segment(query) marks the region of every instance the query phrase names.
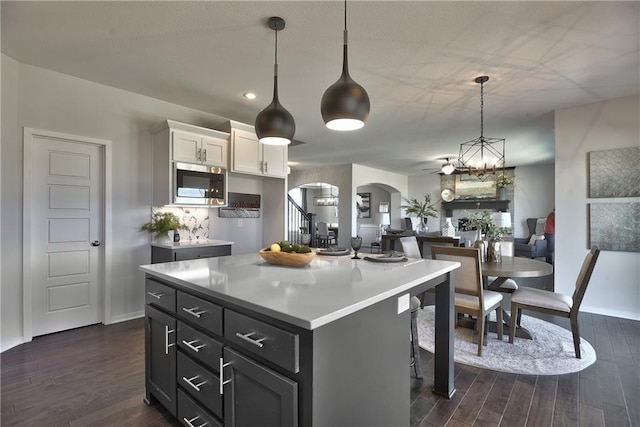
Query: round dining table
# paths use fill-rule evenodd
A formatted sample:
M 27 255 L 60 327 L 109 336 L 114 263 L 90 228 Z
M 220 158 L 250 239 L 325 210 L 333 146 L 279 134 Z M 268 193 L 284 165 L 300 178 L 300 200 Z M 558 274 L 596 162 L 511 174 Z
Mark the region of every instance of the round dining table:
M 546 262 L 528 258 L 503 256 L 501 262 L 492 262 L 490 261 L 482 263 L 482 270 L 483 276 L 496 277 L 490 284 L 485 281 L 487 289 L 491 290 L 504 292 L 506 290 L 499 287 L 509 278 L 526 278 L 547 276 L 553 274 L 553 265 Z
M 499 292 L 512 293 L 515 289 L 508 287 L 501 287 L 508 279 L 526 278 L 547 276 L 553 274 L 553 265 L 546 262 L 528 258 L 503 256 L 501 262 L 483 262 L 481 267 L 486 289 Z M 519 326 L 516 331 L 516 337 L 531 339 L 531 332 Z M 510 322 L 510 316 L 506 311 L 506 307 L 503 306 L 503 318 L 504 323 L 503 328 L 506 327 L 507 335 Z M 495 326 L 489 322 L 489 330 L 494 331 Z M 489 277 L 492 282 L 489 283 Z

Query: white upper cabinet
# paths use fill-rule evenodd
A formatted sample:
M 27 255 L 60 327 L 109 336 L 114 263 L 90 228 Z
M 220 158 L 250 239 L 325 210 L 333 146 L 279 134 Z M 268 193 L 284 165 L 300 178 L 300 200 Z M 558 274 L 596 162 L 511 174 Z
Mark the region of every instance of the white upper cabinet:
M 231 149 L 230 170 L 232 172 L 283 178 L 287 177 L 287 167 L 288 153 L 287 146 L 277 146 L 261 144 L 258 139 L 252 126 L 232 121 L 226 123 L 225 130 L 229 131 L 231 135 Z
M 198 164 L 220 167 L 226 170 L 229 166 L 228 150 L 229 144 L 229 134 L 224 132 L 169 120 L 166 120 L 151 130 L 153 137 L 152 153 L 153 161 L 153 206 L 160 206 L 167 205 L 173 203 L 172 193 L 174 185 L 174 162 Z
M 218 137 L 203 135 L 201 134 L 172 129 L 171 135 L 173 150 L 173 161 L 177 161 L 191 163 L 196 163 L 227 168 L 228 150 L 228 135 L 224 134 Z

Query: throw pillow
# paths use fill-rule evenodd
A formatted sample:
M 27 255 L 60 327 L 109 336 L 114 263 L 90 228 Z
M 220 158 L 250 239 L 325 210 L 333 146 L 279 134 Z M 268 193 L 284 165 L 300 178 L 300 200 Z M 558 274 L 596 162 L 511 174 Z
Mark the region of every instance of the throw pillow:
M 530 245 L 534 245 L 537 240 L 544 240 L 545 238 L 544 234 L 539 235 L 535 234 L 532 234 L 528 243 Z

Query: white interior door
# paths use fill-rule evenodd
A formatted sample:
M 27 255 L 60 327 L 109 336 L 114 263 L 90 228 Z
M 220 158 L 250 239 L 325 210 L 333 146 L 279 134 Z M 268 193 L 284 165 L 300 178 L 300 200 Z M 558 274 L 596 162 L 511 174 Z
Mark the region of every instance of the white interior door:
M 29 184 L 29 191 L 25 188 L 25 197 L 29 197 L 30 210 L 25 212 L 25 229 L 30 225 L 25 241 L 30 255 L 25 258 L 25 270 L 30 281 L 31 301 L 32 336 L 40 335 L 101 322 L 102 312 L 103 247 L 104 223 L 104 149 L 99 145 L 77 140 L 25 132 L 25 164 L 30 163 L 25 187 Z

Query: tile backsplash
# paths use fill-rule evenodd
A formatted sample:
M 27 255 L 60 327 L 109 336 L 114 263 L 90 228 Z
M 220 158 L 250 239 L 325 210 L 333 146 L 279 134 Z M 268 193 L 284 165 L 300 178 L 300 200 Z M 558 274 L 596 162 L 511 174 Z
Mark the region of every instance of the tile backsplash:
M 209 238 L 209 225 L 210 209 L 206 208 L 188 207 L 165 207 L 157 208 L 158 211 L 165 212 L 173 212 L 179 219 L 180 223 L 186 226 L 188 228 L 179 231 L 181 241 L 194 240 L 203 240 Z

